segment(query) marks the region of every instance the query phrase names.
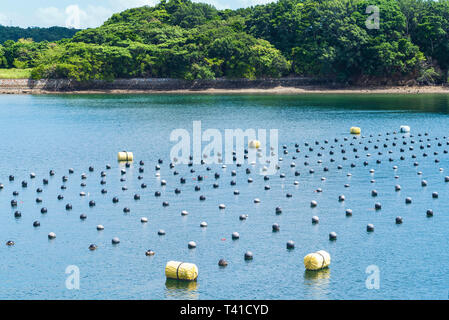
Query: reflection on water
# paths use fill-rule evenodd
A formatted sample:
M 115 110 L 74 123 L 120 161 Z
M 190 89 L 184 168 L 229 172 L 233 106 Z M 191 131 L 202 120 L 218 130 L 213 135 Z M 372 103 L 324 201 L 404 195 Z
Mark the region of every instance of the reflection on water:
M 351 111 L 360 110 L 373 110 L 371 111 L 389 110 L 401 112 L 407 112 L 411 111 L 429 113 L 449 113 L 449 95 L 445 94 L 423 94 L 419 95 L 393 94 L 351 94 L 347 95 L 331 94 L 327 95 L 315 94 L 310 94 L 299 97 L 295 96 L 287 97 L 286 107 L 310 106 L 323 108 L 340 109 L 350 109 Z M 265 99 L 266 104 L 270 99 Z
M 171 279 L 167 279 L 165 285 L 166 288 L 165 293 L 165 299 L 172 299 L 193 300 L 199 300 L 198 285 L 197 281 L 187 281 Z
M 314 271 L 310 270 L 305 270 L 304 275 L 305 294 L 308 299 L 327 299 L 329 294 L 330 274 L 330 268 L 323 269 Z

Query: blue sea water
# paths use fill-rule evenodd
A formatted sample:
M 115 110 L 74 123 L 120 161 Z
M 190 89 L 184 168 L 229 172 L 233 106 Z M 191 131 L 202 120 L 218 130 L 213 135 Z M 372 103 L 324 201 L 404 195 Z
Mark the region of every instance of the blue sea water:
M 28 95 L 0 96 L 0 181 L 5 186 L 0 192 L 0 299 L 447 299 L 449 291 L 449 185 L 443 178 L 449 174 L 448 155 L 443 152 L 449 149 L 449 95 L 164 95 Z M 219 164 L 211 165 L 212 171 L 206 171 L 206 165 L 194 165 L 194 174 L 186 164 L 169 169 L 170 151 L 174 144 L 169 138 L 174 129 L 192 130 L 192 121 L 201 121 L 202 128 L 228 129 L 279 129 L 280 170 L 267 181 L 247 162 L 241 168 L 229 163 L 225 169 Z M 169 259 L 194 263 L 199 267 L 198 281 L 189 283 L 165 280 L 164 267 Z M 304 272 L 303 256 L 318 250 L 327 250 L 333 259 L 330 268 L 317 272 Z M 117 151 L 133 151 L 135 160 L 129 169 L 116 162 Z M 65 273 L 68 266 L 79 268 L 79 289 L 67 289 L 66 282 L 73 274 Z M 372 264 L 378 268 L 379 289 L 367 289 L 371 275 L 365 272 Z M 363 134 L 355 138 L 348 133 L 351 126 L 361 126 Z M 411 134 L 393 134 L 403 124 L 411 126 Z M 253 261 L 244 261 L 244 253 L 249 250 L 255 255 Z M 158 178 L 155 169 L 159 157 L 164 160 Z M 106 185 L 100 185 L 100 171 L 107 172 Z M 225 269 L 216 265 L 222 257 L 230 263 Z M 285 249 L 288 239 L 296 243 L 294 251 Z M 144 160 L 145 173 L 138 173 L 139 161 Z M 337 241 L 328 241 L 332 230 L 338 234 Z M 313 226 L 310 218 L 319 215 L 320 223 Z M 231 232 L 239 232 L 241 239 L 232 241 Z M 187 249 L 189 240 L 197 243 L 197 249 Z M 403 224 L 395 225 L 395 216 L 403 216 Z M 280 224 L 280 232 L 272 232 L 272 223 Z M 365 226 L 373 223 L 376 231 L 368 233 Z M 111 245 L 112 237 L 120 237 L 121 244 Z M 380 211 L 373 210 L 375 201 L 383 204 Z M 354 216 L 347 218 L 344 211 L 350 207 Z M 157 253 L 151 257 L 144 255 L 149 248 Z M 47 239 L 48 232 L 56 232 L 56 239 Z M 11 208 L 11 199 L 17 199 L 18 208 Z M 319 202 L 316 208 L 309 207 L 311 199 Z M 248 214 L 248 220 L 239 221 L 240 214 Z M 99 246 L 94 252 L 87 248 L 93 243 Z M 274 214 L 277 206 L 282 207 L 282 215 Z M 434 217 L 425 216 L 428 209 L 433 209 Z M 21 210 L 22 218 L 13 217 L 16 210 Z M 97 224 L 105 225 L 104 231 L 96 231 Z M 188 180 L 183 186 L 178 182 L 181 176 Z M 165 236 L 157 235 L 159 228 L 167 231 Z M 373 189 L 379 191 L 376 199 L 370 195 Z M 139 222 L 142 216 L 148 217 L 148 224 Z M 64 210 L 67 203 L 74 205 L 71 211 Z M 345 194 L 345 202 L 337 201 L 340 194 Z M 208 222 L 208 228 L 199 228 L 202 221 Z M 288 154 L 282 154 L 282 144 L 287 146 Z M 405 197 L 412 197 L 412 204 L 405 204 Z M 32 227 L 35 220 L 40 220 L 41 227 Z M 295 153 L 295 143 L 299 143 L 301 152 Z M 196 181 L 196 175 L 204 175 L 204 181 Z M 135 193 L 142 195 L 139 201 L 132 199 Z M 41 214 L 40 207 L 46 207 L 49 213 Z M 87 205 L 92 199 L 97 203 L 93 208 Z M 36 196 L 43 198 L 43 203 L 35 203 Z M 395 192 L 395 184 L 401 184 L 401 191 Z M 181 210 L 188 210 L 189 216 L 181 216 Z M 21 186 L 23 179 L 29 183 L 26 189 Z M 28 177 L 31 172 L 37 173 L 35 180 Z M 174 188 L 180 188 L 183 193 L 175 195 Z M 221 203 L 226 204 L 226 210 L 218 210 Z M 420 185 L 423 179 L 429 183 L 425 188 Z M 237 177 L 231 177 L 231 170 L 237 170 Z M 14 182 L 7 181 L 10 174 L 15 176 Z M 49 185 L 43 185 L 42 178 L 49 179 Z M 162 178 L 168 182 L 166 186 L 159 185 Z M 154 197 L 154 191 L 161 191 L 161 197 Z M 201 194 L 206 196 L 206 201 L 198 201 Z M 111 203 L 114 196 L 119 198 L 119 203 Z M 65 174 L 69 179 L 64 184 L 61 179 Z M 83 213 L 88 217 L 83 221 L 78 217 Z M 194 185 L 200 185 L 201 191 L 194 191 Z M 438 192 L 439 198 L 432 198 L 432 192 Z M 130 207 L 130 213 L 123 213 L 124 207 Z M 163 200 L 171 204 L 167 207 L 162 206 Z M 336 154 L 330 156 L 331 144 Z M 15 246 L 5 246 L 10 239 Z M 109 162 L 113 169 L 104 169 Z M 229 185 L 234 178 L 238 185 Z M 211 188 L 216 181 L 220 188 Z M 268 183 L 272 190 L 263 190 Z M 221 174 L 215 181 L 214 172 Z M 244 173 L 248 166 L 252 174 Z M 79 197 L 81 190 L 88 195 Z M 127 175 L 119 173 L 124 167 Z M 38 186 L 44 191 L 36 194 Z M 49 177 L 51 169 L 57 173 Z

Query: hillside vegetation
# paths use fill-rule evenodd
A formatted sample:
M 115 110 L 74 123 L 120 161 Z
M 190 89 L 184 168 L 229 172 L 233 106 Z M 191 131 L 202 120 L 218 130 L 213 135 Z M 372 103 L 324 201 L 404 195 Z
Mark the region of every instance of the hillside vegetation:
M 32 78 L 70 78 L 82 81 L 97 79 L 111 80 L 117 78 L 146 77 L 164 77 L 188 79 L 211 79 L 219 77 L 236 78 L 250 78 L 279 77 L 288 75 L 330 79 L 336 81 L 355 83 L 387 83 L 412 81 L 420 83 L 447 83 L 449 64 L 449 0 L 378 0 L 374 1 L 356 0 L 280 0 L 274 3 L 236 10 L 218 10 L 209 4 L 193 3 L 188 0 L 169 0 L 152 7 L 147 6 L 128 10 L 115 14 L 100 27 L 77 32 L 71 39 L 52 42 L 47 41 L 37 42 L 25 39 L 5 42 L 0 48 L 0 68 L 32 68 Z M 368 15 L 365 10 L 371 4 L 380 8 L 380 29 L 370 29 L 365 26 Z
M 0 44 L 8 40 L 16 41 L 22 38 L 25 39 L 32 39 L 37 42 L 44 41 L 56 41 L 60 40 L 64 38 L 69 38 L 73 37 L 75 33 L 79 31 L 78 29 L 74 29 L 56 26 L 47 28 L 32 27 L 24 28 L 8 26 L 4 26 L 0 25 Z

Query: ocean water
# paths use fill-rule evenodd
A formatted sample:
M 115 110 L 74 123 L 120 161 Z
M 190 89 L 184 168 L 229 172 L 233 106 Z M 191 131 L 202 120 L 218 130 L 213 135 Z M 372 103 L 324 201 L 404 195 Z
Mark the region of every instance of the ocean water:
M 0 299 L 447 299 L 449 292 L 449 185 L 443 178 L 449 174 L 448 155 L 444 151 L 449 149 L 449 95 L 164 95 L 0 95 L 0 133 L 1 139 L 0 181 L 4 186 L 0 193 Z M 224 135 L 225 129 L 278 129 L 280 169 L 265 182 L 259 170 L 263 164 L 236 166 L 235 161 L 224 168 L 219 164 L 169 167 L 171 150 L 175 143 L 169 140 L 173 129 L 192 131 L 193 121 L 201 121 L 202 130 L 217 129 Z M 194 263 L 200 268 L 197 282 L 165 281 L 164 268 L 169 259 Z M 333 259 L 330 268 L 317 272 L 304 272 L 303 256 L 318 250 L 327 250 Z M 116 160 L 117 151 L 133 151 L 135 160 L 128 169 Z M 350 136 L 350 126 L 362 127 L 362 135 Z M 411 134 L 396 133 L 401 125 L 410 125 Z M 253 261 L 244 261 L 244 253 L 249 250 L 255 255 Z M 230 263 L 225 269 L 216 265 L 222 257 Z M 155 177 L 157 160 L 163 159 L 159 177 Z M 106 185 L 101 185 L 100 171 L 107 172 Z M 295 250 L 286 250 L 287 240 L 295 241 Z M 197 243 L 197 249 L 187 249 L 189 240 Z M 272 223 L 280 224 L 280 232 L 272 232 Z M 240 240 L 231 240 L 231 232 L 239 232 Z M 145 162 L 143 174 L 138 172 L 140 159 Z M 373 223 L 376 231 L 368 233 L 365 226 Z M 332 231 L 338 234 L 337 241 L 328 241 Z M 311 218 L 316 215 L 320 218 L 319 224 L 312 225 Z M 403 216 L 403 224 L 395 224 L 395 216 Z M 111 244 L 112 237 L 120 237 L 120 245 Z M 157 253 L 151 257 L 144 255 L 149 248 Z M 56 232 L 56 239 L 48 240 L 48 232 Z M 11 208 L 11 199 L 17 199 L 18 208 Z M 382 210 L 374 211 L 376 201 L 382 204 Z M 352 209 L 353 217 L 345 216 L 345 209 Z M 98 250 L 89 251 L 89 244 L 97 244 Z M 248 214 L 248 220 L 239 221 L 240 214 Z M 79 288 L 73 281 L 79 270 Z M 282 207 L 282 215 L 274 214 L 277 206 Z M 428 209 L 433 209 L 434 217 L 425 216 Z M 23 214 L 19 219 L 13 216 L 17 209 Z M 159 228 L 167 231 L 165 236 L 157 235 Z M 142 216 L 148 217 L 148 224 L 139 222 Z M 312 200 L 319 202 L 316 208 L 309 207 Z M 96 231 L 97 224 L 105 225 L 103 231 Z M 338 202 L 338 195 L 345 195 L 345 202 Z M 405 197 L 412 197 L 412 204 L 405 204 Z M 207 228 L 200 228 L 201 221 L 209 223 Z M 72 204 L 73 210 L 65 210 L 66 203 Z M 35 220 L 40 220 L 40 227 L 32 227 Z M 28 181 L 28 188 L 22 188 L 22 180 Z M 184 176 L 187 182 L 180 185 L 179 178 Z M 181 217 L 181 210 L 187 210 L 189 215 Z M 6 241 L 15 241 L 15 246 L 7 246 Z M 421 180 L 427 180 L 427 187 L 421 187 Z M 394 189 L 396 183 L 402 187 L 398 193 Z M 199 195 L 206 195 L 206 201 L 199 201 Z M 16 180 L 9 182 L 8 175 L 14 175 Z M 168 181 L 166 186 L 160 186 L 161 179 Z M 222 203 L 227 206 L 223 211 L 217 207 Z M 137 201 L 132 197 L 137 193 L 142 197 Z M 181 189 L 181 194 L 174 194 L 175 187 Z M 155 191 L 161 191 L 161 197 L 154 197 Z M 432 198 L 432 192 L 438 192 L 439 198 Z M 124 207 L 130 207 L 130 213 L 123 213 Z M 283 145 L 287 146 L 288 154 L 283 154 Z M 112 204 L 114 195 L 121 201 Z M 370 196 L 374 188 L 379 196 Z M 92 199 L 97 206 L 88 207 Z M 41 215 L 41 207 L 49 211 Z M 84 212 L 86 220 L 78 218 Z M 50 177 L 50 169 L 57 173 Z

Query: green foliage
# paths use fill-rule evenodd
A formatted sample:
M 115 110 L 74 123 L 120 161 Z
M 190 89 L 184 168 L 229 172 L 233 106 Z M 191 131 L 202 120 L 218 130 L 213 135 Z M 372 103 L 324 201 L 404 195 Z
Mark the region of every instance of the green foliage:
M 443 0 L 437 1 L 409 0 L 403 6 L 412 6 L 419 9 L 410 13 L 409 24 L 410 35 L 413 42 L 418 45 L 429 61 L 434 62 L 441 71 L 442 77 L 447 80 L 449 65 L 449 0 Z
M 66 45 L 62 51 L 57 52 L 53 56 L 53 63 L 45 64 L 41 63 L 38 67 L 33 70 L 32 77 L 37 78 L 41 77 L 62 78 L 66 77 L 75 79 L 79 81 L 83 81 L 101 79 L 111 80 L 115 78 L 126 77 L 133 66 L 132 59 L 130 52 L 125 48 L 82 43 L 71 43 Z
M 378 0 L 374 1 L 356 0 L 325 0 L 321 1 L 307 0 L 279 0 L 278 2 L 264 6 L 258 6 L 249 11 L 247 29 L 253 35 L 267 39 L 283 52 L 288 57 L 292 59 L 292 66 L 295 73 L 314 76 L 331 77 L 345 81 L 352 78 L 392 76 L 397 78 L 415 75 L 423 58 L 418 47 L 412 44 L 406 34 L 405 19 L 396 0 Z M 368 5 L 377 5 L 380 10 L 380 30 L 368 29 L 365 24 L 368 16 L 365 12 Z
M 37 43 L 32 41 L 31 39 L 20 39 L 16 42 L 9 40 L 4 43 L 3 48 L 4 66 L 12 68 L 31 68 L 36 66 L 36 63 L 48 47 L 48 42 L 45 41 Z
M 168 77 L 188 79 L 212 79 L 223 76 L 237 78 L 278 77 L 289 72 L 289 64 L 281 52 L 268 42 L 254 37 L 244 32 L 245 20 L 242 16 L 230 16 L 226 19 L 221 18 L 218 11 L 210 5 L 194 3 L 190 1 L 171 0 L 152 7 L 145 7 L 127 10 L 113 16 L 101 27 L 78 32 L 70 42 L 58 44 L 55 48 L 48 49 L 38 61 L 39 66 L 33 74 L 33 78 L 44 77 L 67 77 L 79 80 L 106 79 L 137 77 Z
M 7 59 L 6 61 L 5 53 L 4 49 L 2 45 L 0 45 L 0 68 L 7 68 L 8 66 Z
M 420 72 L 419 77 L 418 75 L 417 81 L 418 83 L 428 85 L 432 85 L 436 83 L 439 80 L 440 76 L 434 69 L 433 67 L 428 66 L 424 66 Z
M 273 3 L 237 10 L 218 10 L 210 5 L 184 0 L 164 0 L 153 7 L 147 6 L 131 9 L 115 14 L 100 27 L 80 31 L 71 38 L 53 42 L 35 42 L 30 40 L 6 41 L 0 48 L 0 68 L 33 68 L 32 78 L 69 78 L 81 81 L 104 79 L 143 77 L 165 77 L 187 79 L 212 79 L 220 77 L 249 79 L 290 75 L 308 76 L 347 82 L 373 81 L 382 82 L 414 79 L 421 83 L 434 83 L 447 80 L 449 67 L 449 0 L 279 0 Z M 366 25 L 368 15 L 365 10 L 370 4 L 380 8 L 380 29 L 369 29 Z
M 141 8 L 136 8 L 130 9 L 118 14 L 114 14 L 109 20 L 105 22 L 105 25 L 114 25 L 118 23 L 123 23 L 131 25 L 135 25 L 156 20 L 167 24 L 179 26 L 183 28 L 192 28 L 205 23 L 211 20 L 219 19 L 219 13 L 216 8 L 208 4 L 191 2 L 190 0 L 171 0 L 169 1 L 162 1 L 154 7 L 150 7 L 146 6 Z
M 48 28 L 31 27 L 27 28 L 0 26 L 0 43 L 3 43 L 8 40 L 17 41 L 23 38 L 28 39 L 32 39 L 36 42 L 47 41 L 56 41 L 60 40 L 64 38 L 71 38 L 75 33 L 79 31 L 78 29 L 74 29 L 56 26 Z
M 312 22 L 304 13 L 310 12 L 315 5 L 313 0 L 306 3 L 302 1 L 280 0 L 278 2 L 265 5 L 259 5 L 253 8 L 245 9 L 241 13 L 247 17 L 246 24 L 246 30 L 255 37 L 265 39 L 290 57 L 292 52 L 292 48 L 296 47 L 300 42 L 298 36 L 301 32 L 309 27 Z

